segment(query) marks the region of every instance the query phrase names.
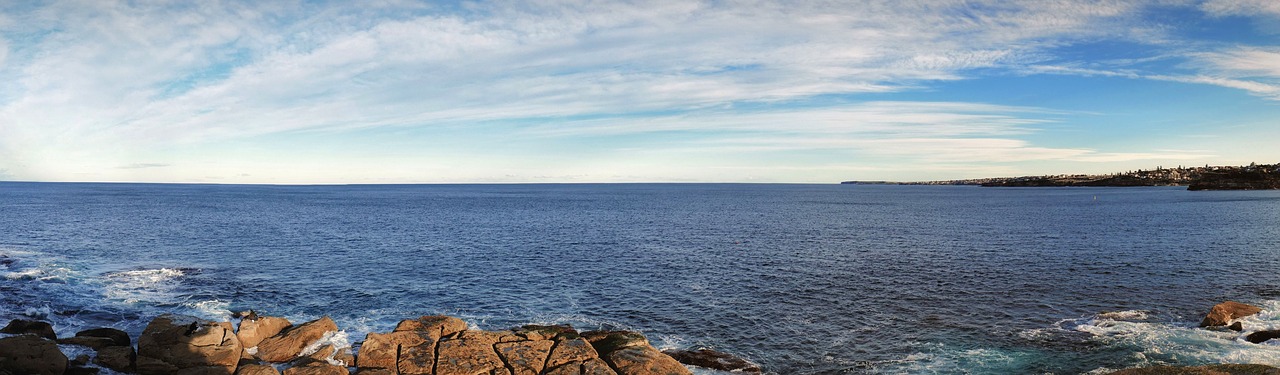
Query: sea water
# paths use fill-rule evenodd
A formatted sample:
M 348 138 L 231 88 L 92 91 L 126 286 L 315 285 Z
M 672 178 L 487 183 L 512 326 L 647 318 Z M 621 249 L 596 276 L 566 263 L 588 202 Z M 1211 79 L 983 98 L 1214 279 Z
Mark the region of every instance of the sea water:
M 300 322 L 328 315 L 344 330 L 338 339 L 356 342 L 369 332 L 389 332 L 400 319 L 430 314 L 458 315 L 475 328 L 502 329 L 524 324 L 570 324 L 579 329 L 630 329 L 642 331 L 660 348 L 712 348 L 740 355 L 777 374 L 896 373 L 1086 373 L 1153 364 L 1256 363 L 1280 365 L 1280 344 L 1248 344 L 1240 333 L 1202 330 L 1194 327 L 1211 305 L 1229 299 L 1260 305 L 1265 312 L 1244 320 L 1245 332 L 1280 327 L 1280 191 L 1187 191 L 1181 188 L 986 188 L 962 186 L 783 185 L 745 184 L 253 186 L 220 185 L 0 183 L 0 320 L 35 318 L 52 322 L 60 337 L 91 327 L 117 327 L 136 336 L 153 316 L 170 312 L 228 321 L 231 312 L 250 309 Z

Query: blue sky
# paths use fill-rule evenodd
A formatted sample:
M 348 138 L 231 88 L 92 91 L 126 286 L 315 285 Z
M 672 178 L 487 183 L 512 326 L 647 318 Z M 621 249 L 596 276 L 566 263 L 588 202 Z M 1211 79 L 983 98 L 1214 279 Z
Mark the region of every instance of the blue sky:
M 0 180 L 263 183 L 638 182 L 835 182 L 843 180 L 924 180 L 1086 172 L 1097 173 L 1179 165 L 1280 163 L 1280 2 L 1272 0 L 1146 1 L 634 1 L 425 2 L 388 0 L 363 2 L 80 1 L 4 2 L 0 12 Z

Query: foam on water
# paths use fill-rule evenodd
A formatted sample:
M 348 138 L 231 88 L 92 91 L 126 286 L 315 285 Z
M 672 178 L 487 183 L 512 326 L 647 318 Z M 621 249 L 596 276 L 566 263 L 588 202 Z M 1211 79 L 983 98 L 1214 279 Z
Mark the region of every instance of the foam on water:
M 868 368 L 867 372 L 882 374 L 921 373 L 962 374 L 984 374 L 1019 373 L 1024 371 L 1026 363 L 1038 357 L 1037 353 L 1026 351 L 1015 351 L 990 348 L 967 348 L 938 343 L 916 343 L 922 347 L 921 351 L 907 356 L 901 360 L 862 364 Z
M 180 269 L 170 268 L 161 268 L 157 269 L 144 269 L 104 273 L 101 279 L 104 284 L 103 293 L 108 299 L 115 300 L 128 304 L 134 304 L 142 302 L 159 303 L 172 301 L 175 297 L 173 291 L 180 283 L 182 277 L 187 274 Z
M 323 347 L 327 345 L 332 347 L 332 351 L 325 356 L 324 360 L 330 364 L 341 366 L 348 366 L 349 364 L 339 360 L 334 359 L 335 355 L 343 349 L 352 347 L 348 334 L 344 331 L 330 331 L 325 333 L 322 337 L 304 347 L 298 356 L 308 356 L 317 352 Z
M 1267 301 L 1259 305 L 1265 307 L 1262 313 L 1241 320 L 1245 330 L 1240 332 L 1199 328 L 1194 322 L 1165 322 L 1131 321 L 1112 319 L 1106 314 L 1066 323 L 1063 327 L 1090 334 L 1093 341 L 1117 348 L 1130 348 L 1137 366 L 1160 365 L 1224 363 L 1246 363 L 1280 366 L 1280 343 L 1272 341 L 1261 344 L 1250 343 L 1244 339 L 1249 333 L 1280 326 L 1280 301 Z

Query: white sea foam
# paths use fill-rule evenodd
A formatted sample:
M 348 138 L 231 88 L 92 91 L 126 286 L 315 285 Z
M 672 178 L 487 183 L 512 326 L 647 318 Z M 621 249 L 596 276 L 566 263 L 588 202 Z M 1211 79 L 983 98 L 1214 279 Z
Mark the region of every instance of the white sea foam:
M 1118 320 L 1134 321 L 1147 320 L 1149 317 L 1149 312 L 1142 310 L 1125 310 L 1127 311 L 1104 312 L 1097 315 L 1097 318 L 1101 319 Z
M 322 337 L 304 347 L 298 356 L 307 356 L 315 353 L 325 346 L 330 345 L 334 350 L 325 356 L 324 360 L 332 365 L 347 366 L 345 362 L 334 359 L 336 353 L 344 349 L 352 347 L 348 335 L 345 331 L 330 331 L 325 333 Z
M 905 373 L 1016 373 L 1023 369 L 1024 365 L 1037 357 L 1034 353 L 982 348 L 958 348 L 938 343 L 924 345 L 921 351 L 907 356 L 901 360 L 875 364 L 871 372 L 892 374 Z
M 44 263 L 39 266 L 6 273 L 4 277 L 10 280 L 33 280 L 51 282 L 66 282 L 76 276 L 77 274 L 74 270 L 59 263 Z
M 109 299 L 116 300 L 129 304 L 144 302 L 160 303 L 172 301 L 175 297 L 172 292 L 180 283 L 185 272 L 179 269 L 171 268 L 160 268 L 158 269 L 149 269 L 112 272 L 103 275 L 102 280 L 104 284 L 103 294 Z
M 227 301 L 217 300 L 211 300 L 201 301 L 183 304 L 195 311 L 196 316 L 216 321 L 230 321 L 231 317 L 231 312 L 229 309 L 231 303 Z
M 1262 344 L 1254 344 L 1243 339 L 1250 333 L 1259 330 L 1280 327 L 1280 316 L 1275 308 L 1280 306 L 1280 300 L 1263 304 L 1267 309 L 1255 316 L 1241 319 L 1246 331 L 1240 333 L 1228 331 L 1201 329 L 1189 322 L 1179 324 L 1164 322 L 1140 322 L 1109 319 L 1101 315 L 1092 319 L 1078 320 L 1075 325 L 1067 328 L 1092 335 L 1094 341 L 1117 346 L 1140 348 L 1133 354 L 1139 365 L 1150 365 L 1180 363 L 1252 363 L 1272 365 L 1280 365 L 1280 342 L 1269 342 Z

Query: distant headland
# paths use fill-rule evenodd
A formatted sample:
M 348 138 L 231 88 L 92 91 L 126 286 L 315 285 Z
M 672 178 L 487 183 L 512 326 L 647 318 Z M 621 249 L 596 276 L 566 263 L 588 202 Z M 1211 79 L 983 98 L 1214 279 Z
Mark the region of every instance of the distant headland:
M 1260 164 L 1252 163 L 1247 166 L 1216 166 L 1190 167 L 1179 166 L 1175 168 L 1156 167 L 1152 170 L 1142 170 L 1096 175 L 1081 174 L 983 178 L 973 179 L 906 182 L 876 181 L 845 181 L 840 184 L 930 185 L 977 185 L 989 187 L 1104 187 L 1169 186 L 1187 186 L 1189 190 L 1261 190 L 1280 189 L 1280 164 Z

